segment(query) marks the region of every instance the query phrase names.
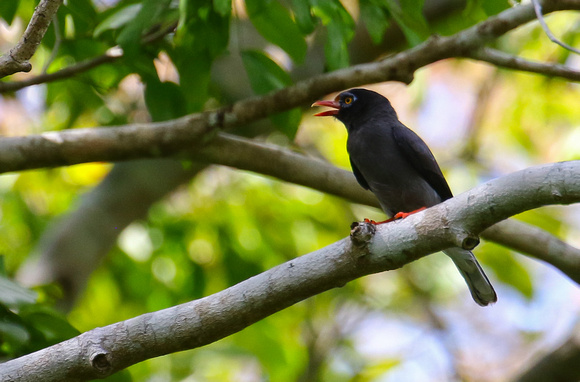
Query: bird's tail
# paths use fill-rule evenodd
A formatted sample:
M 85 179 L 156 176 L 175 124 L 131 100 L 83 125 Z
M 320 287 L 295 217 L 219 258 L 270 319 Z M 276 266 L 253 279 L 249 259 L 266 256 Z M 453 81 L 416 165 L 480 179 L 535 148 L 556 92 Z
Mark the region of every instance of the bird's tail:
M 448 248 L 443 252 L 450 257 L 467 283 L 472 296 L 475 302 L 481 306 L 486 306 L 497 301 L 497 296 L 494 289 L 477 260 L 471 251 L 466 250 L 459 248 Z

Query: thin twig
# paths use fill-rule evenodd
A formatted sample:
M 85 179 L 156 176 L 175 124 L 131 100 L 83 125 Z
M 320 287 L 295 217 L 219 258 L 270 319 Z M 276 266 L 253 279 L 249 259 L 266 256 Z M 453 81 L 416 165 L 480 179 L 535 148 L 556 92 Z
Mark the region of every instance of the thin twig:
M 111 63 L 123 57 L 123 53 L 120 47 L 116 46 L 108 50 L 105 54 L 77 63 L 53 73 L 47 74 L 43 69 L 43 74 L 20 81 L 16 82 L 0 82 L 0 94 L 19 90 L 26 87 L 68 78 L 92 69 L 106 63 Z M 142 40 L 144 44 L 152 43 L 161 39 L 168 34 L 174 31 L 177 24 L 177 21 L 153 33 L 144 36 Z M 47 63 L 47 68 L 52 60 L 51 58 Z
M 580 50 L 577 49 L 571 46 L 556 38 L 549 28 L 544 18 L 542 10 L 542 5 L 540 4 L 540 0 L 531 0 L 538 20 L 542 28 L 549 39 L 556 44 L 564 48 L 577 54 L 580 54 Z
M 485 47 L 469 53 L 468 57 L 477 60 L 487 62 L 496 66 L 512 69 L 520 71 L 540 74 L 551 77 L 558 77 L 576 82 L 580 81 L 580 71 L 575 70 L 564 65 L 558 64 L 552 64 L 530 61 L 520 57 L 514 56 L 492 48 Z
M 10 92 L 16 91 L 29 86 L 52 82 L 58 80 L 68 78 L 87 71 L 103 64 L 113 62 L 122 57 L 122 55 L 116 55 L 108 52 L 107 53 L 88 60 L 83 61 L 60 70 L 53 73 L 43 74 L 29 78 L 25 80 L 16 82 L 0 82 L 0 94 Z

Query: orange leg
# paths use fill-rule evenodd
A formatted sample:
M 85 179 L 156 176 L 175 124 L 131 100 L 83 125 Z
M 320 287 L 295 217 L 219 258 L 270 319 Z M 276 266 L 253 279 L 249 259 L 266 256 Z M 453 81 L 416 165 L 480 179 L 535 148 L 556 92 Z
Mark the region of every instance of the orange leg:
M 392 218 L 382 221 L 378 222 L 366 218 L 365 217 L 364 222 L 369 223 L 376 225 L 387 223 L 395 220 L 407 218 L 410 215 L 417 213 L 426 209 L 426 207 L 422 207 L 420 208 L 410 212 L 399 212 L 395 214 Z

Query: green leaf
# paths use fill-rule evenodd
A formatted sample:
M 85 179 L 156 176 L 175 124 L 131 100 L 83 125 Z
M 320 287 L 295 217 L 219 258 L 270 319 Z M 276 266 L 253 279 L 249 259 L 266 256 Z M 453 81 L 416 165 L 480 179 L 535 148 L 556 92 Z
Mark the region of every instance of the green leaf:
M 102 33 L 108 30 L 115 30 L 120 28 L 126 25 L 138 15 L 142 7 L 142 3 L 137 3 L 119 9 L 119 10 L 103 20 L 103 21 L 96 26 L 93 34 L 95 38 L 96 37 L 100 36 Z
M 60 342 L 80 334 L 80 332 L 69 323 L 63 315 L 46 306 L 40 305 L 35 305 L 24 308 L 20 314 L 21 318 L 31 327 L 41 333 L 45 341 L 50 344 Z
M 265 39 L 281 48 L 296 62 L 301 63 L 304 59 L 307 49 L 307 45 L 303 36 L 299 28 L 292 18 L 288 10 L 276 1 L 252 0 L 246 0 L 246 6 L 249 18 L 254 26 Z
M 0 17 L 5 20 L 8 25 L 11 25 L 13 21 L 19 6 L 21 0 L 5 0 L 0 2 Z
M 252 89 L 258 94 L 264 94 L 274 90 L 283 88 L 292 84 L 289 74 L 285 71 L 266 55 L 259 51 L 245 51 L 241 53 L 244 66 L 248 75 Z M 273 124 L 281 131 L 290 138 L 293 139 L 297 131 L 301 118 L 301 113 L 299 109 L 294 109 L 286 112 L 277 114 L 271 117 Z
M 276 63 L 266 55 L 264 53 L 257 51 L 243 51 L 241 55 L 245 69 L 248 74 L 252 89 L 258 94 L 262 94 L 288 86 L 292 83 L 289 74 L 285 71 Z
M 516 257 L 512 253 L 504 247 L 490 243 L 486 243 L 486 265 L 492 268 L 498 279 L 507 284 L 512 286 L 524 296 L 529 299 L 532 298 L 534 293 L 532 280 L 528 271 Z
M 347 67 L 349 64 L 348 43 L 354 35 L 355 25 L 354 21 L 350 15 L 338 0 L 312 0 L 313 8 L 312 8 L 314 15 L 318 17 L 327 28 L 328 34 L 325 46 L 325 54 L 328 68 L 331 70 Z
M 275 127 L 289 138 L 293 140 L 298 130 L 298 128 L 302 118 L 302 112 L 299 108 L 295 108 L 288 111 L 276 114 L 271 116 L 270 118 Z
M 0 321 L 0 337 L 4 341 L 8 342 L 13 346 L 17 348 L 21 347 L 29 341 L 30 341 L 30 335 L 27 329 L 22 325 L 17 323 L 11 322 L 4 322 Z
M 385 7 L 380 5 L 374 0 L 360 0 L 360 9 L 362 22 L 365 26 L 374 44 L 378 44 L 382 41 L 384 34 L 389 24 L 389 18 L 390 16 L 388 11 Z
M 5 277 L 0 276 L 0 303 L 12 308 L 16 308 L 28 304 L 34 304 L 36 301 L 38 296 L 37 293 L 21 286 L 13 281 Z
M 216 13 L 217 12 L 220 16 L 225 17 L 229 17 L 229 16 L 231 12 L 231 0 L 213 0 L 213 7 Z
M 304 35 L 307 35 L 313 32 L 316 26 L 316 20 L 311 12 L 309 0 L 292 0 L 291 5 L 292 11 L 293 11 L 296 24 Z
M 427 24 L 422 12 L 424 0 L 412 0 L 402 1 L 400 5 L 396 0 L 386 0 L 385 5 L 391 14 L 401 28 L 407 40 L 411 46 L 415 46 L 423 42 L 430 34 Z
M 179 85 L 171 82 L 161 82 L 158 80 L 150 79 L 146 82 L 145 93 L 145 102 L 151 116 L 154 121 L 162 121 L 176 118 L 186 114 L 186 102 Z
M 226 50 L 229 39 L 229 29 L 231 12 L 223 13 L 226 7 L 211 0 L 181 0 L 180 5 L 180 19 L 172 49 L 167 50 L 179 73 L 181 86 L 188 91 L 183 93 L 187 100 L 187 112 L 200 111 L 209 97 L 210 72 L 212 62 Z
M 90 36 L 90 33 L 94 27 L 97 19 L 97 13 L 91 0 L 76 0 L 67 2 L 64 8 L 68 10 L 72 18 L 74 25 L 75 36 L 83 36 L 85 37 Z
M 141 48 L 141 38 L 147 30 L 161 21 L 161 16 L 169 7 L 171 0 L 143 0 L 141 9 L 134 19 L 129 22 L 119 35 L 116 42 L 122 47 L 125 57 L 131 58 L 135 57 Z
M 482 7 L 488 16 L 492 16 L 497 14 L 511 7 L 507 0 L 488 0 L 482 2 Z

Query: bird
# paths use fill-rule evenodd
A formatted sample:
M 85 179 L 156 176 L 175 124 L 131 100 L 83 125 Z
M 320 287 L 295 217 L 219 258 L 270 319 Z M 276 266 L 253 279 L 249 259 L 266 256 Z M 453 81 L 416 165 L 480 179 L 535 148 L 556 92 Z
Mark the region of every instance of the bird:
M 348 135 L 347 148 L 353 173 L 357 181 L 363 188 L 371 191 L 378 199 L 383 211 L 391 218 L 381 222 L 367 221 L 375 224 L 379 224 L 402 218 L 452 198 L 453 194 L 435 158 L 428 146 L 417 134 L 400 122 L 396 112 L 387 98 L 376 92 L 360 88 L 355 88 L 341 93 L 332 101 L 317 101 L 311 106 L 324 106 L 332 109 L 315 114 L 315 116 L 333 116 L 345 125 Z M 451 247 L 443 251 L 454 263 L 467 284 L 474 301 L 481 306 L 486 306 L 497 301 L 497 295 L 492 285 L 472 252 L 458 247 Z

